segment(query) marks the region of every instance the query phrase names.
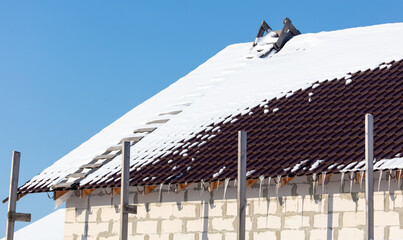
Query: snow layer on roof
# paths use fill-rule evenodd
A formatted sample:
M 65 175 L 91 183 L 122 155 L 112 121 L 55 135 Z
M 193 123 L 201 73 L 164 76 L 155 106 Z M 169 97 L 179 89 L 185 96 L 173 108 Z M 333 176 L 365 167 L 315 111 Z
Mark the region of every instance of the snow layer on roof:
M 143 164 L 148 164 L 169 151 L 182 140 L 191 138 L 214 122 L 237 120 L 231 118 L 239 113 L 251 114 L 248 109 L 261 104 L 263 100 L 284 96 L 290 91 L 306 88 L 325 80 L 343 77 L 352 72 L 378 67 L 381 63 L 403 59 L 403 23 L 396 23 L 328 32 L 313 33 L 299 35 L 290 40 L 281 51 L 264 58 L 259 58 L 259 52 L 248 43 L 230 45 L 193 71 L 153 97 L 136 107 L 38 175 L 33 179 L 38 180 L 50 178 L 55 184 L 60 178 L 78 169 L 80 165 L 87 163 L 96 155 L 103 153 L 106 148 L 117 144 L 122 137 L 132 133 L 135 129 L 143 126 L 146 122 L 154 120 L 160 113 L 176 110 L 183 110 L 180 114 L 170 117 L 170 121 L 160 125 L 155 131 L 149 134 L 131 148 L 131 160 L 132 170 L 140 171 Z M 99 182 L 118 172 L 120 168 L 120 157 L 104 165 L 81 181 L 80 185 Z M 272 47 L 273 40 L 271 35 L 262 39 L 257 47 L 266 46 L 264 52 Z M 218 170 L 224 166 L 217 166 Z
M 64 227 L 65 213 L 65 209 L 60 209 L 38 220 L 15 232 L 14 236 L 14 240 L 62 240 L 64 235 Z M 5 238 L 0 239 L 5 240 Z

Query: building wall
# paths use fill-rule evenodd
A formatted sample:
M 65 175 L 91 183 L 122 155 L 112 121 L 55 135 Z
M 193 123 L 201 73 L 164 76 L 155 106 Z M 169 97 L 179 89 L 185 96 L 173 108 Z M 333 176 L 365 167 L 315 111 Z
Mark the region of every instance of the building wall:
M 276 192 L 276 187 L 272 180 L 269 187 L 266 179 L 260 187 L 259 181 L 247 190 L 248 201 L 246 225 L 247 239 L 253 240 L 262 239 L 300 240 L 321 239 L 333 240 L 356 239 L 364 239 L 365 213 L 365 196 L 359 183 L 351 182 L 347 176 L 341 185 L 341 175 L 333 175 L 322 190 L 321 186 L 313 186 L 312 177 L 302 177 L 296 178 Z M 236 197 L 236 186 L 229 182 L 224 200 L 224 183 L 217 189 L 211 192 L 200 190 L 200 185 L 192 184 L 179 193 L 167 192 L 168 186 L 164 185 L 160 193 L 158 188 L 145 196 L 141 194 L 142 187 L 130 189 L 130 203 L 138 203 L 138 215 L 129 215 L 129 239 L 160 239 L 175 240 L 179 239 L 220 240 L 236 239 L 236 216 L 237 212 Z M 74 195 L 66 201 L 65 240 L 88 239 L 106 240 L 119 239 L 119 201 L 120 195 L 110 196 L 111 189 L 98 189 L 88 197 L 84 198 Z M 375 216 L 375 239 L 403 239 L 403 193 L 398 183 L 392 180 L 382 179 L 380 189 L 375 194 L 374 202 Z M 378 190 L 378 180 L 375 180 L 375 189 Z

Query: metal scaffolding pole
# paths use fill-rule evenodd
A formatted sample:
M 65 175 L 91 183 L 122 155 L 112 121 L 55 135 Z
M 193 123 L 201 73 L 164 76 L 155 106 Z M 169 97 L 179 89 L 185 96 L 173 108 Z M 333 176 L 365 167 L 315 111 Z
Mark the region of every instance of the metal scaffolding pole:
M 128 213 L 135 214 L 137 213 L 137 207 L 133 205 L 129 205 L 129 191 L 130 159 L 130 142 L 125 140 L 122 144 L 122 156 L 121 183 L 120 207 L 121 205 L 120 213 L 120 223 L 119 240 L 128 240 Z
M 124 210 L 124 206 L 128 205 L 128 194 L 129 182 L 130 152 L 130 142 L 125 141 L 124 143 L 123 141 L 122 158 L 121 183 L 121 199 L 120 204 L 121 208 L 120 215 L 120 219 L 121 223 L 120 228 L 120 239 L 123 240 L 127 240 L 128 238 L 128 213 Z
M 246 203 L 246 176 L 247 154 L 247 133 L 243 131 L 239 131 L 238 134 L 238 178 L 237 195 L 238 225 L 237 240 L 245 240 L 245 225 Z
M 13 151 L 12 157 L 12 161 L 10 179 L 10 185 L 8 201 L 9 201 L 8 206 L 7 220 L 6 227 L 6 240 L 14 240 L 14 229 L 15 221 L 19 221 L 30 222 L 31 218 L 31 214 L 20 213 L 16 213 L 16 203 L 18 199 L 17 190 L 18 192 L 18 183 L 20 163 L 20 152 Z
M 370 114 L 365 114 L 365 149 L 366 171 L 366 177 L 365 175 L 366 181 L 365 185 L 366 203 L 366 240 L 374 240 L 374 221 L 373 202 L 374 182 L 373 175 L 374 147 L 373 130 L 374 132 L 373 121 L 373 116 Z

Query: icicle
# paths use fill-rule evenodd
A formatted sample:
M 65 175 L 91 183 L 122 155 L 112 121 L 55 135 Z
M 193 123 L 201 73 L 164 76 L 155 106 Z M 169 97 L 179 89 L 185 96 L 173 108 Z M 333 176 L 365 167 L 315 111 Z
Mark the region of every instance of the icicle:
M 171 183 L 169 183 L 168 186 L 168 195 L 170 193 L 171 185 Z
M 202 196 L 204 192 L 204 180 L 201 180 L 201 181 L 200 185 L 201 183 L 200 188 L 200 196 Z
M 158 199 L 158 202 L 161 202 L 162 200 L 162 191 L 163 183 L 160 184 Z
M 400 168 L 399 172 L 398 181 L 398 188 L 400 188 L 400 182 L 402 170 Z
M 382 169 L 379 174 L 378 187 L 378 191 L 380 191 L 380 187 L 382 176 Z
M 341 177 L 340 189 L 343 190 L 344 184 L 344 178 L 345 174 L 346 173 L 342 172 Z
M 269 197 L 269 187 L 271 183 L 271 178 L 270 176 L 268 180 L 267 191 L 267 197 L 269 200 L 270 195 Z
M 235 179 L 234 182 L 234 187 L 237 187 L 237 179 Z
M 362 189 L 364 174 L 363 170 L 362 172 L 361 170 L 360 177 L 360 189 Z
M 281 176 L 277 176 L 276 189 L 276 195 L 278 198 L 279 194 L 279 190 L 281 178 Z
M 322 175 L 322 194 L 324 194 L 325 190 L 325 184 L 326 176 L 326 172 L 323 172 Z
M 312 180 L 313 188 L 313 195 L 317 194 L 316 193 L 316 176 L 317 178 L 316 173 L 313 173 L 312 178 L 313 182 Z
M 389 170 L 388 185 L 388 191 L 390 192 L 391 178 L 392 174 L 392 170 Z
M 350 192 L 352 192 L 352 188 L 354 177 L 354 173 L 352 172 L 350 172 Z
M 223 199 L 225 200 L 226 199 L 226 195 L 227 189 L 230 179 L 228 177 L 226 180 L 225 178 L 224 186 L 224 190 Z
M 262 175 L 258 178 L 260 179 L 259 190 L 259 201 L 261 197 L 262 185 L 262 184 L 264 180 L 264 176 Z

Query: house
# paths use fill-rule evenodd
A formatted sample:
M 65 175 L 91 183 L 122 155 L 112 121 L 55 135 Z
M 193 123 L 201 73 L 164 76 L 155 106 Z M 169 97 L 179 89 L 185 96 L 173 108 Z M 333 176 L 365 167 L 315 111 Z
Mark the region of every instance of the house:
M 236 239 L 237 132 L 242 129 L 248 133 L 247 192 L 248 203 L 246 222 L 247 239 L 335 239 L 363 239 L 365 223 L 364 168 L 364 114 L 374 114 L 375 130 L 375 187 L 374 202 L 376 239 L 403 239 L 403 194 L 402 190 L 403 144 L 403 22 L 312 34 L 297 34 L 282 46 L 278 46 L 279 34 L 263 26 L 254 42 L 230 45 L 193 71 L 153 97 L 139 105 L 46 169 L 19 188 L 20 195 L 36 192 L 53 192 L 57 205 L 66 200 L 64 239 L 118 239 L 119 217 L 121 146 L 122 141 L 131 141 L 130 189 L 129 194 L 130 202 L 138 205 L 138 213 L 129 217 L 129 239 L 217 239 L 221 240 Z

